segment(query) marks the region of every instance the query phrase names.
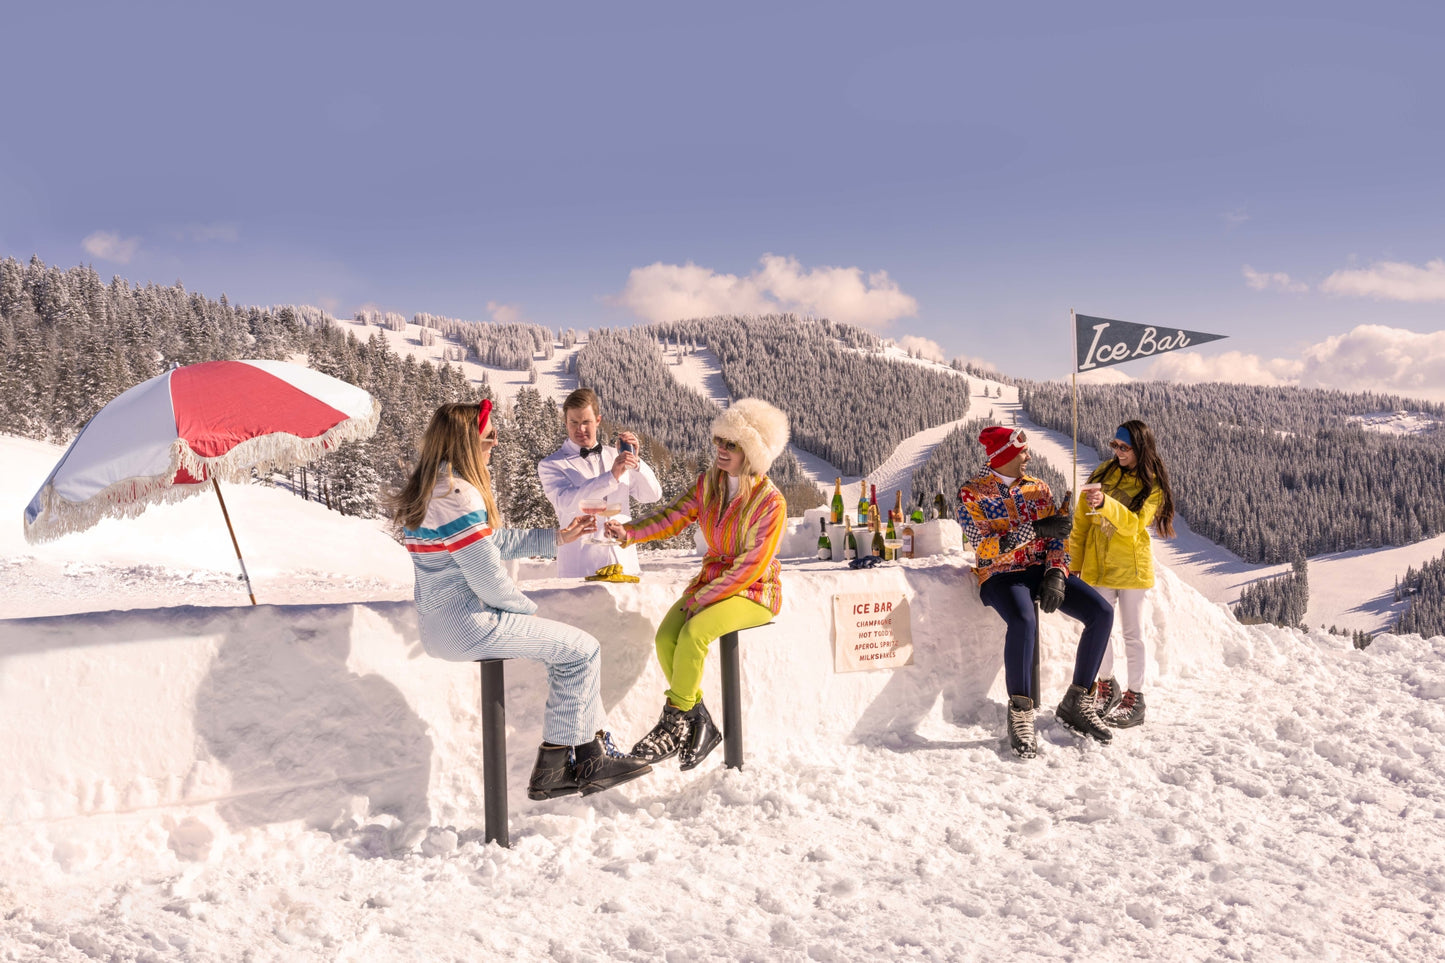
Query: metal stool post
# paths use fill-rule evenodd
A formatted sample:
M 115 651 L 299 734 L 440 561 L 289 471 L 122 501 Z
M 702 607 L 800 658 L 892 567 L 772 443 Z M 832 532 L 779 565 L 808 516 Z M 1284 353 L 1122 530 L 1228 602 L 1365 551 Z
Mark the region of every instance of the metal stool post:
M 743 763 L 743 726 L 742 722 L 740 661 L 738 632 L 734 631 L 721 636 L 721 658 L 723 709 L 724 753 L 726 767 L 741 770 Z
M 505 709 L 504 659 L 479 660 L 481 677 L 481 703 L 483 734 L 483 757 L 485 834 L 486 842 L 496 842 L 503 847 L 509 848 Z

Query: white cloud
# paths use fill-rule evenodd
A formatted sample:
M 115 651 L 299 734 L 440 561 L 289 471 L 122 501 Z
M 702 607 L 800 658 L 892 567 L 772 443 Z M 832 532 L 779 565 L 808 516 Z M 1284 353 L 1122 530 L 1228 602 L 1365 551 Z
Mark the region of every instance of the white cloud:
M 1262 385 L 1286 385 L 1295 383 L 1303 363 L 1283 359 L 1265 360 L 1253 355 L 1231 350 L 1217 355 L 1203 355 L 1190 351 L 1177 351 L 1159 357 L 1149 369 L 1148 378 L 1186 383 L 1223 382 Z
M 487 309 L 490 313 L 492 321 L 499 323 L 514 323 L 519 321 L 524 317 L 521 304 L 503 303 L 490 300 L 487 304 Z
M 1242 208 L 1239 208 L 1223 213 L 1221 217 L 1231 229 L 1240 225 L 1250 220 L 1250 215 Z
M 1305 385 L 1391 392 L 1434 400 L 1445 400 L 1445 331 L 1421 333 L 1379 325 L 1360 325 L 1345 334 L 1330 338 L 1304 351 L 1304 370 L 1300 382 Z
M 746 276 L 719 273 L 689 262 L 683 266 L 658 263 L 632 270 L 623 291 L 609 300 L 649 322 L 724 314 L 807 313 L 879 330 L 898 318 L 917 314 L 917 300 L 901 291 L 885 270 L 865 274 L 857 267 L 824 267 L 805 270 L 795 258 L 767 254 L 760 260 L 761 268 Z
M 1362 325 L 1307 348 L 1299 359 L 1267 359 L 1234 351 L 1208 357 L 1188 350 L 1160 356 L 1149 369 L 1148 378 L 1191 383 L 1215 381 L 1264 385 L 1288 385 L 1397 394 L 1426 400 L 1445 401 L 1445 331 L 1421 333 L 1378 325 Z
M 917 353 L 922 359 L 943 363 L 947 363 L 947 358 L 941 346 L 936 342 L 927 338 L 911 335 L 906 335 L 897 339 L 897 345 L 905 351 Z
M 1400 262 L 1377 262 L 1364 269 L 1347 269 L 1334 272 L 1322 282 L 1321 289 L 1331 294 L 1374 297 L 1379 299 L 1413 302 L 1445 301 L 1445 259 L 1434 259 L 1421 266 Z
M 1136 380 L 1133 376 L 1123 371 L 1117 366 L 1105 367 L 1077 373 L 1077 380 L 1079 384 L 1109 384 L 1130 382 Z M 1181 379 L 1165 379 L 1169 380 L 1183 380 Z
M 1251 289 L 1263 291 L 1272 289 L 1296 293 L 1308 291 L 1308 285 L 1302 282 L 1295 282 L 1288 274 L 1281 272 L 1258 272 L 1248 265 L 1243 265 L 1242 272 L 1247 284 Z
M 138 249 L 141 241 L 139 237 L 123 238 L 116 232 L 95 231 L 83 239 L 82 246 L 86 252 L 97 259 L 124 264 L 129 262 Z

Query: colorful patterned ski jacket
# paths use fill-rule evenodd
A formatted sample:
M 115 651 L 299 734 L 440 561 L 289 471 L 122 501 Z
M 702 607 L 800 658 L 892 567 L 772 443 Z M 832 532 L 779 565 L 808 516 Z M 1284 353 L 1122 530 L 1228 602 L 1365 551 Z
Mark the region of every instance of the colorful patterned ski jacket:
M 1021 570 L 1037 565 L 1069 571 L 1065 541 L 1060 538 L 1042 538 L 1035 535 L 1032 524 L 1035 520 L 1057 514 L 1049 486 L 1040 479 L 1024 475 L 1008 486 L 992 471 L 985 469 L 964 483 L 959 490 L 960 505 L 955 514 L 976 556 L 975 574 L 981 586 L 991 575 Z
M 1081 494 L 1075 513 L 1074 525 L 1069 542 L 1070 562 L 1084 581 L 1093 586 L 1116 589 L 1151 588 L 1154 584 L 1152 545 L 1148 527 L 1153 521 L 1163 501 L 1163 489 L 1156 487 L 1145 500 L 1136 513 L 1128 507 L 1142 490 L 1142 482 L 1135 474 L 1119 469 L 1111 471 L 1100 480 L 1106 497 L 1098 515 L 1088 515 L 1089 509 Z
M 696 482 L 667 506 L 623 525 L 629 543 L 666 538 L 679 532 L 695 519 L 708 548 L 701 570 L 682 594 L 690 615 L 707 606 L 734 596 L 745 597 L 778 613 L 781 606 L 780 566 L 776 558 L 786 523 L 786 504 L 783 495 L 766 476 L 723 506 L 720 496 L 706 501 L 707 473 L 702 473 Z
M 415 601 L 419 615 L 423 647 L 436 657 L 463 659 L 471 645 L 488 639 L 498 626 L 500 613 L 534 614 L 538 607 L 514 583 L 501 563 L 504 559 L 555 555 L 556 535 L 552 529 L 491 529 L 481 493 L 469 483 L 444 471 L 433 490 L 421 528 L 403 528 L 404 543 L 415 568 Z

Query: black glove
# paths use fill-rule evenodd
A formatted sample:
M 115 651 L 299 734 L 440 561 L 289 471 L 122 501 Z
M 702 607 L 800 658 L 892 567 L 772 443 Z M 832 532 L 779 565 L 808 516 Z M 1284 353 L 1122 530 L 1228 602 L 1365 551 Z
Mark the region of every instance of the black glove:
M 1047 571 L 1040 585 L 1038 596 L 1039 607 L 1043 613 L 1052 613 L 1058 610 L 1064 599 L 1066 583 L 1066 577 L 1064 571 L 1058 568 L 1052 568 Z
M 1050 539 L 1059 538 L 1067 538 L 1072 531 L 1073 519 L 1071 515 L 1065 514 L 1058 514 L 1038 519 L 1033 522 L 1033 528 L 1037 536 Z

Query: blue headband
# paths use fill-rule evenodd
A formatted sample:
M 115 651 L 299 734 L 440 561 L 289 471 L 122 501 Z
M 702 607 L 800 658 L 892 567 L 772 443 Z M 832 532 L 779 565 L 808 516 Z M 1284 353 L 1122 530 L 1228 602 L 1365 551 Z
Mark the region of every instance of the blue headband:
M 1127 445 L 1131 448 L 1138 448 L 1135 444 L 1132 436 L 1126 426 L 1121 426 L 1116 430 L 1115 439 Z

